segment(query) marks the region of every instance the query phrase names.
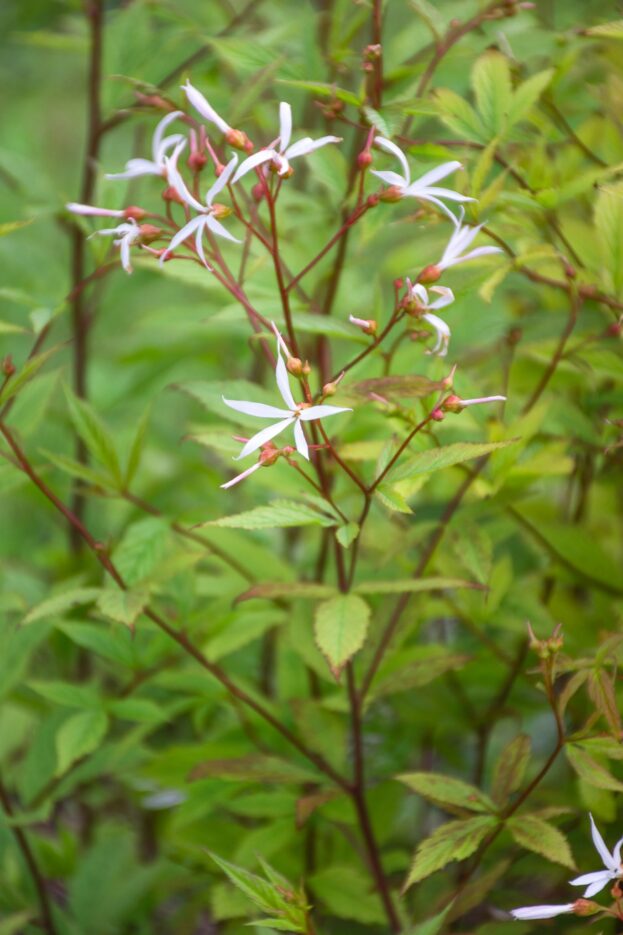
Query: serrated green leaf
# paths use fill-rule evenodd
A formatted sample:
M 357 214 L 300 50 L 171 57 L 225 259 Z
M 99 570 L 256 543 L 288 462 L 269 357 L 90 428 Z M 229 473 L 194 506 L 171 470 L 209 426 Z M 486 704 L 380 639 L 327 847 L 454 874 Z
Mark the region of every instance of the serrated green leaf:
M 508 126 L 512 126 L 526 117 L 554 76 L 554 69 L 547 69 L 530 77 L 515 89 L 508 113 Z
M 66 388 L 65 393 L 70 417 L 76 432 L 80 437 L 95 460 L 107 470 L 118 486 L 122 486 L 122 474 L 120 465 L 112 435 L 89 403 L 78 397 Z
M 170 535 L 168 522 L 164 519 L 159 517 L 145 517 L 133 523 L 126 531 L 123 537 L 115 549 L 112 556 L 114 563 L 126 584 L 131 587 L 142 582 L 148 581 L 165 555 Z
M 378 894 L 370 891 L 361 870 L 347 865 L 333 865 L 324 868 L 313 874 L 310 881 L 313 891 L 334 917 L 350 921 L 352 929 L 352 923 L 381 926 L 386 920 Z
M 367 580 L 355 586 L 354 593 L 363 594 L 379 594 L 412 593 L 436 590 L 466 588 L 482 590 L 483 586 L 477 583 L 455 578 L 430 577 L 424 578 L 400 579 L 384 581 Z
M 15 231 L 32 224 L 33 219 L 27 219 L 25 220 L 18 220 L 10 222 L 5 222 L 0 224 L 0 238 L 8 235 Z
M 378 396 L 404 398 L 423 398 L 441 389 L 441 383 L 422 376 L 412 375 L 379 377 L 363 380 L 341 388 L 346 395 L 367 398 L 374 394 Z
M 593 37 L 619 40 L 623 40 L 623 20 L 619 20 L 594 26 L 585 30 L 585 34 Z
M 565 752 L 568 760 L 578 776 L 588 784 L 597 788 L 619 792 L 623 791 L 623 783 L 617 779 L 602 765 L 577 744 L 565 744 Z
M 374 496 L 388 509 L 394 512 L 412 515 L 413 511 L 403 495 L 388 484 L 382 483 L 374 489 Z
M 339 527 L 336 532 L 336 538 L 337 540 L 343 548 L 348 549 L 358 536 L 359 534 L 360 528 L 358 524 L 354 522 L 349 522 L 344 525 Z
M 139 420 L 129 454 L 125 474 L 125 486 L 129 487 L 133 480 L 139 467 L 144 445 L 145 436 L 151 413 L 151 405 L 148 405 Z
M 445 804 L 478 812 L 495 812 L 495 805 L 488 795 L 472 785 L 461 780 L 438 773 L 426 772 L 417 772 L 399 775 L 397 778 L 411 789 L 434 803 Z
M 604 275 L 606 289 L 613 291 L 619 298 L 623 293 L 623 184 L 603 188 L 598 194 L 595 207 L 594 220 L 601 247 L 599 255 L 599 265 Z
M 485 131 L 490 138 L 502 135 L 507 125 L 507 116 L 512 102 L 512 91 L 509 65 L 505 56 L 496 51 L 488 51 L 477 60 L 471 74 L 471 82 L 475 93 L 477 108 Z
M 56 738 L 57 766 L 55 775 L 61 775 L 77 760 L 90 753 L 99 746 L 107 731 L 108 725 L 108 718 L 103 710 L 88 710 L 76 713 L 66 720 L 59 729 Z
M 495 802 L 501 805 L 505 804 L 510 796 L 520 787 L 530 758 L 531 750 L 531 742 L 528 735 L 520 734 L 507 744 L 500 754 L 494 766 L 492 784 L 492 796 Z
M 97 601 L 97 606 L 101 613 L 113 621 L 132 627 L 148 601 L 148 595 L 146 591 L 137 589 L 124 590 L 111 587 L 102 590 Z
M 451 653 L 442 647 L 429 645 L 423 647 L 409 648 L 396 652 L 379 667 L 366 697 L 368 701 L 405 691 L 409 691 L 429 684 L 447 672 L 462 668 L 471 658 L 463 654 Z
M 239 782 L 274 783 L 292 783 L 296 784 L 314 782 L 318 780 L 318 775 L 311 770 L 297 765 L 280 758 L 261 754 L 249 754 L 248 756 L 219 759 L 213 759 L 202 762 L 193 767 L 188 776 L 189 781 L 196 781 L 208 778 L 215 778 Z
M 540 855 L 553 862 L 561 864 L 571 869 L 575 869 L 575 863 L 567 839 L 558 829 L 542 819 L 531 815 L 521 814 L 508 820 L 507 825 L 515 841 L 521 846 Z
M 417 851 L 405 885 L 405 889 L 436 872 L 451 862 L 463 860 L 475 852 L 482 841 L 497 826 L 498 820 L 492 816 L 481 815 L 469 819 L 453 821 L 445 824 L 436 829 L 433 834 L 422 842 Z
M 388 138 L 392 135 L 389 127 L 386 121 L 378 111 L 367 105 L 362 106 L 362 112 L 370 126 L 375 128 L 380 133 L 382 137 Z
M 447 89 L 440 89 L 435 92 L 435 99 L 438 104 L 442 121 L 454 132 L 467 139 L 484 143 L 488 143 L 488 134 L 484 131 L 480 117 L 467 101 L 454 92 Z
M 319 512 L 304 504 L 285 500 L 277 500 L 268 505 L 258 507 L 245 512 L 198 524 L 199 527 L 210 526 L 215 526 L 253 530 L 309 525 L 317 525 L 328 527 L 336 525 L 336 520 Z
M 272 600 L 277 598 L 308 599 L 314 600 L 329 598 L 337 593 L 336 588 L 325 584 L 309 582 L 265 582 L 253 586 L 235 598 L 237 603 L 253 599 L 261 599 Z
M 337 679 L 346 664 L 363 645 L 367 633 L 370 611 L 368 606 L 363 599 L 353 594 L 345 594 L 336 596 L 316 607 L 314 630 L 317 645 L 328 661 L 333 674 Z
M 53 464 L 65 473 L 72 477 L 79 479 L 96 488 L 109 489 L 116 489 L 110 478 L 107 474 L 102 473 L 67 456 L 42 449 L 42 454 Z
M 309 91 L 324 97 L 329 97 L 339 99 L 356 107 L 360 107 L 360 99 L 350 91 L 339 87 L 333 84 L 301 80 L 277 79 L 277 83 L 291 87 Z
M 40 603 L 30 610 L 23 620 L 23 624 L 28 624 L 40 619 L 61 615 L 66 611 L 78 605 L 90 603 L 98 598 L 100 588 L 77 588 L 55 595 Z
M 421 452 L 413 456 L 408 460 L 393 467 L 389 473 L 392 483 L 412 478 L 421 474 L 428 473 L 478 458 L 515 443 L 520 439 L 511 439 L 504 441 L 483 443 L 459 442 Z

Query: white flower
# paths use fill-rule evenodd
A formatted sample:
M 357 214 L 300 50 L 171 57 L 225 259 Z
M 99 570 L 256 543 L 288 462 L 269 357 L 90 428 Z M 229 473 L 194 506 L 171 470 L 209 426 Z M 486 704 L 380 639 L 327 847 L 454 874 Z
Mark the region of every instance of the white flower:
M 214 124 L 225 135 L 232 132 L 230 125 L 223 119 L 219 115 L 200 92 L 187 80 L 186 84 L 180 87 L 185 93 L 189 102 L 201 115 L 206 120 Z
M 413 197 L 436 204 L 457 225 L 457 220 L 454 215 L 440 199 L 446 198 L 452 201 L 461 202 L 473 201 L 476 199 L 459 194 L 449 189 L 436 187 L 435 183 L 463 166 L 457 161 L 450 161 L 442 164 L 426 173 L 415 181 L 411 181 L 409 165 L 405 155 L 395 143 L 383 137 L 376 137 L 374 143 L 395 156 L 401 164 L 403 171 L 403 175 L 393 171 L 382 171 L 372 170 L 370 171 L 388 185 L 397 189 L 402 197 Z
M 438 294 L 439 298 L 433 301 L 429 300 L 428 291 L 421 283 L 412 284 L 408 276 L 406 280 L 408 300 L 415 302 L 420 309 L 425 310 L 440 309 L 454 302 L 454 294 L 450 288 L 433 286 L 430 291 Z M 427 353 L 446 357 L 451 335 L 449 326 L 441 318 L 427 310 L 421 317 L 432 326 L 436 334 L 436 344 Z
M 618 841 L 612 853 L 609 852 L 600 833 L 597 828 L 591 814 L 589 814 L 591 826 L 592 839 L 595 847 L 601 858 L 606 869 L 585 874 L 569 882 L 575 886 L 581 886 L 588 885 L 583 898 L 589 898 L 601 891 L 610 881 L 621 878 L 623 874 L 623 869 L 621 865 L 621 848 L 623 844 L 623 837 Z
M 306 137 L 290 145 L 292 130 L 292 111 L 290 105 L 286 102 L 280 102 L 280 132 L 276 142 L 273 146 L 261 150 L 247 158 L 239 167 L 234 178 L 234 182 L 240 178 L 249 171 L 264 163 L 271 161 L 274 163 L 279 175 L 284 176 L 290 172 L 289 160 L 312 152 L 328 144 L 341 142 L 342 138 L 334 136 L 325 136 L 316 140 Z
M 103 216 L 121 218 L 125 216 L 125 210 L 117 210 L 101 208 L 93 206 L 76 203 L 66 203 L 66 209 L 75 214 L 86 216 Z
M 477 247 L 461 257 L 461 255 L 471 244 L 483 226 L 482 224 L 475 227 L 463 226 L 464 208 L 460 208 L 461 215 L 457 225 L 451 236 L 440 261 L 434 265 L 438 270 L 442 271 L 448 268 L 481 256 L 503 252 L 500 247 L 490 246 Z
M 227 489 L 235 485 L 250 475 L 263 466 L 262 461 L 258 460 L 256 463 L 229 481 L 219 486 L 223 489 Z
M 237 243 L 241 242 L 229 232 L 214 216 L 215 212 L 214 199 L 228 183 L 239 158 L 235 154 L 210 188 L 206 194 L 205 205 L 198 201 L 189 191 L 177 167 L 177 160 L 182 147 L 178 146 L 171 157 L 165 157 L 165 161 L 169 182 L 172 187 L 183 201 L 197 212 L 197 216 L 193 218 L 173 236 L 166 251 L 162 254 L 160 262 L 164 262 L 168 254 L 191 235 L 195 233 L 195 244 L 197 252 L 205 265 L 209 268 L 203 249 L 203 235 L 206 227 L 216 235 Z
M 141 235 L 140 227 L 134 219 L 130 218 L 127 222 L 121 223 L 117 227 L 109 229 L 104 229 L 94 232 L 90 237 L 101 235 L 116 235 L 118 238 L 113 241 L 114 245 L 120 247 L 120 256 L 123 267 L 128 273 L 132 273 L 132 268 L 130 260 L 130 247 L 137 242 Z
M 275 327 L 277 338 L 277 348 L 276 381 L 279 392 L 287 408 L 283 409 L 260 403 L 223 399 L 224 403 L 238 412 L 260 418 L 277 419 L 278 421 L 257 433 L 245 444 L 236 460 L 244 457 L 260 448 L 291 425 L 293 426 L 296 449 L 305 459 L 309 460 L 309 449 L 301 423 L 317 420 L 351 410 L 347 408 L 337 407 L 324 404 L 318 405 L 297 404 L 293 398 L 286 366 L 282 356 L 282 351 L 290 356 L 281 336 Z M 241 474 L 237 479 L 243 479 Z
M 558 905 L 542 905 L 519 908 L 511 911 L 511 914 L 515 920 L 549 919 L 561 914 L 574 912 L 575 903 Z
M 125 172 L 105 175 L 107 179 L 129 179 L 146 175 L 152 175 L 161 176 L 165 174 L 167 152 L 179 144 L 185 145 L 185 140 L 182 134 L 175 134 L 165 137 L 164 133 L 167 128 L 174 120 L 183 115 L 182 111 L 176 111 L 166 115 L 157 125 L 152 140 L 152 160 L 138 158 L 130 159 L 126 164 Z

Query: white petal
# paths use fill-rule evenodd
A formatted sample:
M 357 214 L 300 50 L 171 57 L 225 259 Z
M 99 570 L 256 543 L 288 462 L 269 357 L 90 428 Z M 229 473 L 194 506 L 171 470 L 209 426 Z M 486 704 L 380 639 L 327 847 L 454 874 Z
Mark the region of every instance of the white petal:
M 199 216 L 192 219 L 174 235 L 165 251 L 161 256 L 159 261 L 162 266 L 167 256 L 171 253 L 184 241 L 196 232 L 197 228 L 203 226 L 204 220 L 204 216 Z
M 404 174 L 403 182 L 408 186 L 410 179 L 410 171 L 408 162 L 406 157 L 402 150 L 391 140 L 381 137 L 376 137 L 373 144 L 394 155 L 400 162 L 402 166 Z
M 276 436 L 291 424 L 294 420 L 294 416 L 290 415 L 288 418 L 271 425 L 254 435 L 244 446 L 240 453 L 234 460 L 239 460 L 256 450 Z
M 220 117 L 207 101 L 203 95 L 187 81 L 186 85 L 183 85 L 182 88 L 191 104 L 205 119 L 214 124 L 225 134 L 232 129 L 227 122 Z
M 164 165 L 166 169 L 168 182 L 174 189 L 182 200 L 199 212 L 205 212 L 206 206 L 201 204 L 189 191 L 181 175 L 177 166 L 177 161 L 183 148 L 183 144 L 179 144 L 176 148 L 171 157 L 164 157 Z
M 130 255 L 130 246 L 132 242 L 129 235 L 127 235 L 120 240 L 120 255 L 123 268 L 129 273 L 132 273 L 132 269 Z
M 231 175 L 238 162 L 238 157 L 235 153 L 230 161 L 226 166 L 210 188 L 206 195 L 206 205 L 211 206 L 215 197 L 221 190 L 225 188 L 229 181 Z
M 205 216 L 205 223 L 216 235 L 236 243 L 240 243 L 241 241 L 233 235 L 215 218 L 209 214 Z
M 621 850 L 623 843 L 623 836 L 615 846 L 613 853 L 613 860 L 617 867 L 620 867 L 621 859 Z
M 289 410 L 296 410 L 296 405 L 291 390 L 287 368 L 279 352 L 275 372 L 277 385 L 280 393 L 285 403 Z
M 308 154 L 328 144 L 341 142 L 341 138 L 334 136 L 325 136 L 315 140 L 308 137 L 300 140 L 289 147 L 284 154 L 287 159 L 291 159 Z
M 173 134 L 162 140 L 157 153 L 157 157 L 155 161 L 158 166 L 162 168 L 164 167 L 164 157 L 169 150 L 183 143 L 184 145 L 180 147 L 180 150 L 184 148 L 187 142 L 184 136 L 180 134 Z
M 277 341 L 277 347 L 278 355 L 281 350 L 287 358 L 292 356 L 282 336 L 274 322 L 271 322 L 271 326 L 276 337 Z
M 574 903 L 559 905 L 542 905 L 522 908 L 511 910 L 511 914 L 515 920 L 545 919 L 554 917 L 560 914 L 573 912 L 574 907 Z
M 415 296 L 424 307 L 428 307 L 429 302 L 427 290 L 424 285 L 419 283 L 411 284 L 410 280 L 407 280 L 409 293 L 410 295 Z
M 467 202 L 476 201 L 475 198 L 463 195 L 452 190 L 441 187 L 427 186 L 424 190 L 424 195 L 433 195 L 437 197 L 442 197 L 457 202 Z
M 305 422 L 328 417 L 337 414 L 344 412 L 352 411 L 352 408 L 339 407 L 323 404 L 309 407 L 300 411 L 300 419 Z
M 125 212 L 122 210 L 117 210 L 100 208 L 93 206 L 76 203 L 69 203 L 64 207 L 73 213 L 86 216 L 100 216 L 123 217 Z
M 465 407 L 491 402 L 506 401 L 507 397 L 500 395 L 495 395 L 487 397 L 480 398 L 462 399 L 460 404 Z
M 453 292 L 449 287 L 437 286 L 431 287 L 431 292 L 435 292 L 441 297 L 433 302 L 428 306 L 431 309 L 440 309 L 450 304 L 454 301 L 454 296 Z
M 200 223 L 197 225 L 195 239 L 195 246 L 198 254 L 205 267 L 210 271 L 214 271 L 208 262 L 205 255 L 203 243 L 203 236 L 205 228 L 206 219 L 202 218 Z
M 389 186 L 405 189 L 407 184 L 406 180 L 396 172 L 390 170 L 384 171 L 370 170 L 370 172 L 382 181 Z
M 589 813 L 591 828 L 592 839 L 595 847 L 600 856 L 605 867 L 611 870 L 618 870 L 619 868 L 612 855 L 608 850 L 591 814 Z
M 451 219 L 454 224 L 458 223 L 457 218 L 444 203 L 437 198 L 428 194 L 420 192 L 413 193 L 408 190 L 404 190 L 403 195 L 407 196 L 411 195 L 422 201 L 428 201 L 434 204 Z
M 291 106 L 286 102 L 281 102 L 279 110 L 280 122 L 279 145 L 281 152 L 284 152 L 287 148 L 291 139 L 292 127 L 292 113 Z
M 260 165 L 276 158 L 279 154 L 273 149 L 264 149 L 253 154 L 243 161 L 238 168 L 231 183 L 234 184 L 247 173 Z
M 611 877 L 611 871 L 603 871 L 597 871 L 584 874 L 570 881 L 570 885 L 579 886 L 584 886 L 598 882 L 603 880 L 608 881 Z
M 160 120 L 155 129 L 152 140 L 152 152 L 153 158 L 156 163 L 160 162 L 159 153 L 166 129 L 179 117 L 183 116 L 183 111 L 175 111 L 166 115 Z
M 440 356 L 446 356 L 449 342 L 451 334 L 448 325 L 439 317 L 431 313 L 423 314 L 423 319 L 429 323 L 435 329 L 437 340 L 435 346 L 428 352 Z
M 146 175 L 161 175 L 161 168 L 154 162 L 140 158 L 131 159 L 127 162 L 125 171 L 118 173 L 108 173 L 105 177 L 109 180 L 129 179 Z
M 614 877 L 610 874 L 606 874 L 601 881 L 595 881 L 592 885 L 588 886 L 583 895 L 583 898 L 588 899 L 600 892 L 609 882 Z
M 504 252 L 500 248 L 489 246 L 483 246 L 478 248 L 477 248 L 462 256 L 457 256 L 444 262 L 443 257 L 441 262 L 437 264 L 440 269 L 446 269 L 459 264 L 476 258 L 482 256 Z
M 222 489 L 227 489 L 233 486 L 241 481 L 253 473 L 259 468 L 263 466 L 260 460 L 228 482 L 224 484 L 220 485 Z
M 431 170 L 416 180 L 413 184 L 421 188 L 427 187 L 440 180 L 463 166 L 459 161 L 448 161 Z
M 224 397 L 222 397 L 224 403 L 231 408 L 246 415 L 262 418 L 281 419 L 285 417 L 291 417 L 290 411 L 264 404 L 248 401 L 229 400 Z
M 309 449 L 300 420 L 296 420 L 294 426 L 294 434 L 296 449 L 305 459 L 309 460 Z

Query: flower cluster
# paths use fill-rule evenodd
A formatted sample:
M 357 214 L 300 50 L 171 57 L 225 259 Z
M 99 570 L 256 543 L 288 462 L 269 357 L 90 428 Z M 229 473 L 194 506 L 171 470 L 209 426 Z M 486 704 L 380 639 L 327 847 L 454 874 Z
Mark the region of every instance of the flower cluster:
M 519 908 L 511 911 L 512 917 L 517 920 L 549 919 L 561 914 L 572 913 L 579 915 L 591 915 L 600 910 L 600 906 L 589 901 L 591 897 L 603 890 L 611 881 L 615 881 L 616 898 L 620 899 L 622 895 L 618 881 L 623 880 L 623 867 L 621 863 L 621 849 L 623 845 L 623 838 L 619 839 L 612 852 L 609 851 L 591 815 L 589 815 L 593 843 L 604 865 L 604 869 L 583 874 L 569 882 L 572 886 L 588 886 L 582 898 L 572 903 L 553 905 L 539 905 Z

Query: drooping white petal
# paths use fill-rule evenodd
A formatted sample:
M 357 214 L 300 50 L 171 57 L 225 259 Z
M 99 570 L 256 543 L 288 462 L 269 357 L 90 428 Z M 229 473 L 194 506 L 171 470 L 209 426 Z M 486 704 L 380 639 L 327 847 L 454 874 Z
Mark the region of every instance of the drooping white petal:
M 439 269 L 446 269 L 459 264 L 476 258 L 480 256 L 495 254 L 504 252 L 500 248 L 492 246 L 484 246 L 476 248 L 463 256 L 458 256 L 444 263 L 443 260 L 439 263 L 437 265 Z
M 122 266 L 128 273 L 132 273 L 132 270 L 130 254 L 130 247 L 133 240 L 133 234 L 127 234 L 116 242 L 120 247 L 120 254 Z
M 620 868 L 621 862 L 621 849 L 623 845 L 623 836 L 617 843 L 613 851 L 613 860 L 616 866 Z
M 167 256 L 171 253 L 184 241 L 197 231 L 197 227 L 203 227 L 204 220 L 204 216 L 200 215 L 192 219 L 174 235 L 166 249 L 160 258 L 160 264 L 163 264 Z
M 173 134 L 163 139 L 159 146 L 157 154 L 156 162 L 160 167 L 164 168 L 164 158 L 167 154 L 169 150 L 183 143 L 185 144 L 180 148 L 183 149 L 186 144 L 186 140 L 184 136 L 180 134 Z
M 584 886 L 605 880 L 610 880 L 612 871 L 606 870 L 602 870 L 600 871 L 590 872 L 582 875 L 570 881 L 570 885 L 579 886 Z
M 613 855 L 609 852 L 601 835 L 594 821 L 592 814 L 589 813 L 592 839 L 595 847 L 600 856 L 605 867 L 611 870 L 619 870 L 618 864 L 615 861 Z
M 294 420 L 294 416 L 290 414 L 288 418 L 271 425 L 257 433 L 246 443 L 240 453 L 234 460 L 240 460 L 252 452 L 257 450 L 289 426 Z
M 243 161 L 238 168 L 231 183 L 234 184 L 241 178 L 250 171 L 262 164 L 270 161 L 276 158 L 279 154 L 273 149 L 264 149 L 253 154 Z
M 164 157 L 164 165 L 166 169 L 168 182 L 182 200 L 197 211 L 202 212 L 206 212 L 206 206 L 200 203 L 189 191 L 181 175 L 177 166 L 177 161 L 183 148 L 183 144 L 179 144 L 176 148 L 171 157 Z
M 300 411 L 300 419 L 305 422 L 328 417 L 339 413 L 352 411 L 352 408 L 342 407 L 337 407 L 325 404 L 315 405 Z
M 93 206 L 76 203 L 69 203 L 64 207 L 71 212 L 79 215 L 88 216 L 124 217 L 125 212 L 122 210 L 117 210 L 100 208 Z
M 446 323 L 439 317 L 431 313 L 427 313 L 423 315 L 423 319 L 429 323 L 435 330 L 437 340 L 435 345 L 427 353 L 434 354 L 441 357 L 446 356 L 451 334 L 450 329 Z
M 341 138 L 334 136 L 325 136 L 314 140 L 308 137 L 301 139 L 286 149 L 284 156 L 288 159 L 292 159 L 312 152 L 331 143 L 336 143 L 341 142 Z
M 277 340 L 277 346 L 278 354 L 281 350 L 287 358 L 292 356 L 282 336 L 274 322 L 271 322 L 271 326 Z
M 204 96 L 188 81 L 181 88 L 185 93 L 190 103 L 201 115 L 205 119 L 216 125 L 219 130 L 224 134 L 228 133 L 232 129 L 229 125 L 214 109 L 208 102 Z
M 476 201 L 476 199 L 472 197 L 463 195 L 452 190 L 441 187 L 427 186 L 424 193 L 427 196 L 432 195 L 436 197 L 445 198 L 449 200 L 462 203 Z
M 202 217 L 200 223 L 196 226 L 195 243 L 197 253 L 204 265 L 209 271 L 213 271 L 212 268 L 206 259 L 203 242 L 203 236 L 205 228 L 206 218 Z
M 462 168 L 462 164 L 459 161 L 453 160 L 444 163 L 430 170 L 412 183 L 419 188 L 427 188 L 450 174 L 458 169 Z
M 280 151 L 284 152 L 287 148 L 290 142 L 292 130 L 292 113 L 291 106 L 286 102 L 281 102 L 279 110 L 280 121 L 279 144 Z
M 177 118 L 183 116 L 183 111 L 173 111 L 162 118 L 155 128 L 152 140 L 152 154 L 153 158 L 156 163 L 160 162 L 159 154 L 166 130 Z
M 309 460 L 309 449 L 300 420 L 296 420 L 294 426 L 294 431 L 295 445 L 298 452 L 307 460 Z
M 289 410 L 296 410 L 296 405 L 291 390 L 287 368 L 279 352 L 275 372 L 277 385 L 280 393 L 285 403 Z
M 236 166 L 238 161 L 238 156 L 233 154 L 232 158 L 215 181 L 206 194 L 206 205 L 211 206 L 216 195 L 225 188 L 229 181 L 230 177 Z
M 513 918 L 517 920 L 548 919 L 561 914 L 573 912 L 575 903 L 573 903 L 558 905 L 540 905 L 536 906 L 519 908 L 511 911 Z
M 389 186 L 396 187 L 402 190 L 406 190 L 406 182 L 404 178 L 397 173 L 391 170 L 384 171 L 370 170 L 370 173 L 376 176 L 383 182 Z
M 410 171 L 408 162 L 406 157 L 402 150 L 391 140 L 381 137 L 376 137 L 374 141 L 374 145 L 394 155 L 400 162 L 402 166 L 404 174 L 402 181 L 404 185 L 409 185 L 410 179 Z
M 227 489 L 233 486 L 241 481 L 253 473 L 263 465 L 260 460 L 229 481 L 224 484 L 220 485 L 222 489 Z
M 205 224 L 218 236 L 236 243 L 240 243 L 241 241 L 233 235 L 215 218 L 209 214 L 205 216 Z
M 583 898 L 588 899 L 600 892 L 613 878 L 613 874 L 605 870 L 601 879 L 596 881 L 587 887 L 583 895 Z
M 224 403 L 231 408 L 246 415 L 262 418 L 281 419 L 285 417 L 291 417 L 292 413 L 288 410 L 284 410 L 270 405 L 248 401 L 230 400 L 222 397 Z
M 416 297 L 421 305 L 427 308 L 429 304 L 428 293 L 427 289 L 423 284 L 419 283 L 412 284 L 410 279 L 406 278 L 407 286 L 410 295 Z
M 134 158 L 127 161 L 125 171 L 118 173 L 108 173 L 104 176 L 109 180 L 120 180 L 129 179 L 146 175 L 160 175 L 162 170 L 160 166 L 154 162 L 141 158 Z
M 428 201 L 436 205 L 442 212 L 446 214 L 455 225 L 459 223 L 456 217 L 453 213 L 440 199 L 433 196 L 426 192 L 419 192 L 413 193 L 408 190 L 404 190 L 403 195 L 416 197 L 422 201 Z
M 492 402 L 502 401 L 506 401 L 507 397 L 500 395 L 494 395 L 492 396 L 479 398 L 463 399 L 461 401 L 461 405 L 464 407 Z
M 454 293 L 449 287 L 437 286 L 431 287 L 431 291 L 436 293 L 441 297 L 430 303 L 429 309 L 440 309 L 450 304 L 454 301 Z

